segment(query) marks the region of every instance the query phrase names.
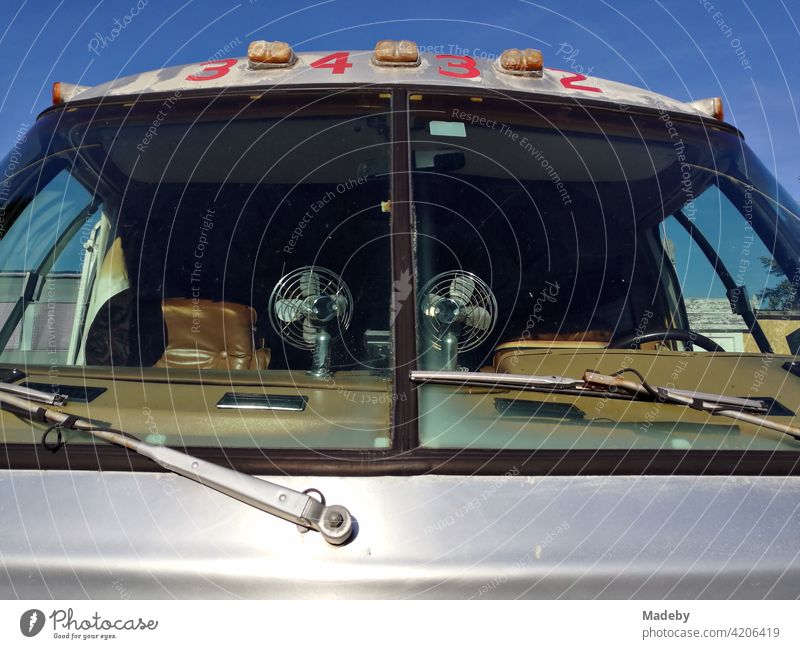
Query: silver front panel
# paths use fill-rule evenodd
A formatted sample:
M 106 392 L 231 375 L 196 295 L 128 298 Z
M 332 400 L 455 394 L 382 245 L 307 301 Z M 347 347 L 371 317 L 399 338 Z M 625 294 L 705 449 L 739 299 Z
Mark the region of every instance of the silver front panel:
M 800 593 L 800 478 L 740 477 L 478 477 L 438 476 L 346 478 L 324 477 L 270 477 L 274 481 L 298 490 L 316 487 L 332 502 L 347 506 L 359 521 L 356 539 L 344 547 L 329 546 L 316 532 L 302 534 L 292 525 L 173 474 L 104 472 L 4 471 L 0 473 L 0 598 L 574 598 L 796 598 Z

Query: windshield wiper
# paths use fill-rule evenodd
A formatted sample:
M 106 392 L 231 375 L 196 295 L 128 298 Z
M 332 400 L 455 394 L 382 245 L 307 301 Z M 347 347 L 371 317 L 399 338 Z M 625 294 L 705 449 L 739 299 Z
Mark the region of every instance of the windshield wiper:
M 65 404 L 68 397 L 64 395 L 53 392 L 46 392 L 15 384 L 4 383 L 0 382 L 0 393 L 6 393 L 19 396 L 31 401 L 48 405 L 61 406 Z
M 168 447 L 152 445 L 122 431 L 111 429 L 66 413 L 35 405 L 36 398 L 29 393 L 10 393 L 6 384 L 0 387 L 0 408 L 29 419 L 79 431 L 110 443 L 124 447 L 150 459 L 166 469 L 285 520 L 296 523 L 301 528 L 319 531 L 327 542 L 334 545 L 341 545 L 349 540 L 354 530 L 352 515 L 345 507 L 338 505 L 326 505 L 308 494 L 319 491 L 300 492 L 195 457 Z M 51 398 L 47 393 L 39 393 Z
M 608 376 L 588 369 L 582 379 L 578 379 L 555 375 L 540 375 L 506 374 L 485 372 L 413 371 L 409 374 L 412 382 L 515 390 L 589 396 L 611 396 L 618 398 L 638 399 L 684 406 L 714 415 L 723 416 L 781 432 L 800 442 L 800 429 L 766 419 L 758 415 L 768 413 L 768 408 L 762 401 L 716 394 L 651 386 L 637 370 L 630 368 L 625 368 Z M 640 383 L 623 379 L 621 375 L 630 372 L 639 377 Z

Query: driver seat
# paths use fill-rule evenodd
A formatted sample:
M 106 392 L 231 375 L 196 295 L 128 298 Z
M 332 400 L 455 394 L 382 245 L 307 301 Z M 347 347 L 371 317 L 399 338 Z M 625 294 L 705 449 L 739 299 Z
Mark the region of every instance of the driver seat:
M 172 298 L 163 300 L 162 308 L 166 332 L 165 350 L 161 358 L 155 363 L 155 367 L 184 369 L 267 370 L 272 352 L 266 348 L 256 348 L 254 341 L 254 326 L 257 318 L 255 310 L 248 306 L 235 303 L 214 301 L 205 299 Z

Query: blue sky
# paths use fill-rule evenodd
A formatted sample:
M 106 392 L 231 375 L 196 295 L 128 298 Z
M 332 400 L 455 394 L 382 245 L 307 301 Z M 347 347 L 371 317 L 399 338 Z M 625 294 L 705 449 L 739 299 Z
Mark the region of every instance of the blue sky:
M 348 0 L 281 2 L 274 0 L 244 0 L 230 3 L 207 0 L 3 0 L 3 18 L 0 24 L 0 150 L 9 150 L 17 132 L 48 105 L 52 81 L 59 80 L 91 85 L 138 71 L 202 60 L 231 41 L 242 41 L 235 55 L 244 55 L 250 39 L 286 40 L 299 50 L 340 49 L 371 49 L 380 38 L 410 38 L 423 45 L 450 45 L 497 54 L 509 47 L 537 47 L 544 52 L 545 65 L 560 68 L 582 66 L 591 74 L 637 85 L 684 100 L 719 95 L 724 98 L 727 119 L 743 130 L 751 146 L 794 196 L 800 196 L 800 99 L 797 87 L 800 82 L 800 3 L 794 0 L 612 0 L 573 1 L 557 0 L 452 1 L 419 0 L 354 2 Z M 126 20 L 139 1 L 146 4 L 136 16 Z M 89 49 L 100 35 L 107 46 Z M 112 39 L 117 20 L 126 26 Z

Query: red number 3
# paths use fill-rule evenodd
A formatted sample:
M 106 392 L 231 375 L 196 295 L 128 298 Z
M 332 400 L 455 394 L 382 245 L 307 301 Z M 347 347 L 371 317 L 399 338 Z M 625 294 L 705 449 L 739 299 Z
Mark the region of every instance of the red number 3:
M 472 57 L 455 55 L 442 54 L 435 57 L 439 60 L 450 59 L 447 63 L 447 67 L 464 70 L 462 72 L 456 72 L 439 66 L 439 74 L 445 76 L 461 78 L 474 78 L 480 76 L 480 71 L 477 67 L 476 61 Z
M 185 80 L 199 82 L 217 79 L 227 75 L 230 70 L 238 61 L 235 59 L 223 59 L 225 60 L 211 61 L 202 64 L 200 72 L 203 75 L 194 74 L 187 76 Z

